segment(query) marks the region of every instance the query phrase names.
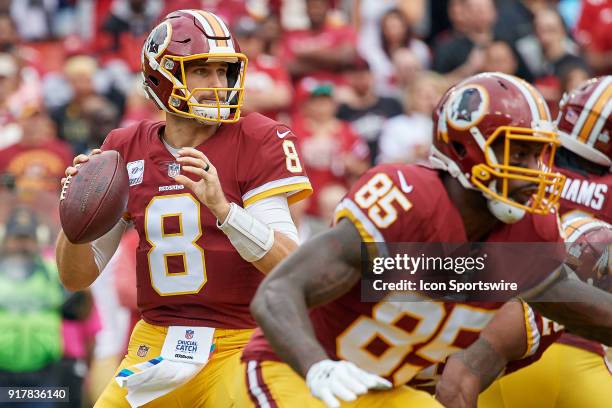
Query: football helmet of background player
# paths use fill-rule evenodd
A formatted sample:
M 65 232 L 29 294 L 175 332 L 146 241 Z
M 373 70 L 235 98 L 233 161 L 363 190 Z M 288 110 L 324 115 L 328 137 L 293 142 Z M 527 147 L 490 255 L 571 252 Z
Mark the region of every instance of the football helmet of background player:
M 209 12 L 198 10 L 178 10 L 167 15 L 162 22 L 152 30 L 143 46 L 141 57 L 144 90 L 148 97 L 154 100 L 157 106 L 166 112 L 188 118 L 192 118 L 204 123 L 236 122 L 239 118 L 244 94 L 244 80 L 248 58 L 240 52 L 239 45 L 224 22 L 217 16 Z M 188 89 L 186 85 L 185 64 L 195 60 L 202 60 L 206 62 L 228 62 L 227 80 L 228 88 L 200 88 Z M 199 103 L 194 94 L 203 91 L 213 91 L 216 100 Z M 223 98 L 219 91 L 226 91 L 227 97 Z
M 612 292 L 612 225 L 584 214 L 578 213 L 571 213 L 563 217 L 562 225 L 568 246 L 568 257 L 566 262 L 580 279 L 601 289 Z
M 445 170 L 458 180 L 464 188 L 481 190 L 487 200 L 489 209 L 495 217 L 505 223 L 514 223 L 523 218 L 526 212 L 548 215 L 559 199 L 564 180 L 562 175 L 551 172 L 554 154 L 559 142 L 550 113 L 543 98 L 531 85 L 514 76 L 498 73 L 483 73 L 468 78 L 448 90 L 438 104 L 433 114 L 434 126 L 434 143 L 432 149 L 431 162 L 434 167 Z M 538 143 L 542 149 L 539 169 L 532 169 L 513 165 L 509 159 L 514 143 Z M 519 202 L 512 198 L 508 182 L 512 180 L 522 180 L 533 184 L 536 191 L 527 203 Z M 503 143 L 503 156 L 498 160 L 492 147 L 494 143 Z
M 608 75 L 588 80 L 570 92 L 565 94 L 560 103 L 560 110 L 557 119 L 557 125 L 562 146 L 579 156 L 594 163 L 607 167 L 612 173 L 612 123 L 611 119 L 612 107 L 612 76 Z

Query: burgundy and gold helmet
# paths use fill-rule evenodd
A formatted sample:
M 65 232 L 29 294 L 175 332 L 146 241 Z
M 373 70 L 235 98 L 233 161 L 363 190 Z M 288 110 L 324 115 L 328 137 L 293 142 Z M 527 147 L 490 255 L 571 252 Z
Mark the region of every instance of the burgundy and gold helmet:
M 612 171 L 612 125 L 612 76 L 609 75 L 591 79 L 583 83 L 569 93 L 565 94 L 560 103 L 560 111 L 557 120 L 559 135 L 563 147 L 592 162 L 607 167 Z
M 433 114 L 434 126 L 434 139 L 431 161 L 435 167 L 446 170 L 466 188 L 480 190 L 488 200 L 489 208 L 496 217 L 506 223 L 512 223 L 521 219 L 525 213 L 548 214 L 558 202 L 564 178 L 561 174 L 551 172 L 553 157 L 559 142 L 550 113 L 543 98 L 537 90 L 522 79 L 502 73 L 483 73 L 468 78 L 448 90 L 439 103 Z M 533 169 L 512 165 L 510 161 L 511 146 L 516 142 L 540 144 L 542 149 L 539 169 Z M 527 181 L 534 184 L 536 192 L 527 203 L 517 202 L 511 198 L 508 183 L 513 179 Z M 503 157 L 499 161 L 492 147 L 494 143 L 503 143 Z
M 563 227 L 568 248 L 568 258 L 566 262 L 581 280 L 594 285 L 604 290 L 612 292 L 612 225 L 582 213 L 573 212 L 563 217 Z
M 248 60 L 240 51 L 239 45 L 222 19 L 212 13 L 200 10 L 178 10 L 167 15 L 162 22 L 153 29 L 144 43 L 141 56 L 144 87 L 146 94 L 153 100 L 159 108 L 169 113 L 208 123 L 235 122 L 239 119 L 244 93 L 245 72 Z M 202 60 L 206 62 L 228 62 L 227 76 L 228 88 L 200 88 L 188 89 L 186 85 L 185 64 L 195 60 Z M 216 100 L 209 103 L 199 103 L 193 95 L 202 91 L 213 91 Z

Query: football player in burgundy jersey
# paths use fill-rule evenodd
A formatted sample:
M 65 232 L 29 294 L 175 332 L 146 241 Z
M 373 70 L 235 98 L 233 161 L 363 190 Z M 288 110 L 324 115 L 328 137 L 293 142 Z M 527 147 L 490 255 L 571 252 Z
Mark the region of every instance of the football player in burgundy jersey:
M 556 169 L 566 175 L 567 179 L 563 188 L 560 201 L 560 213 L 562 217 L 571 212 L 582 212 L 612 224 L 612 76 L 608 75 L 588 80 L 564 96 L 560 103 L 560 111 L 557 121 L 562 148 L 558 150 L 555 160 Z
M 435 137 L 431 168 L 402 165 L 382 165 L 371 170 L 358 181 L 338 207 L 334 227 L 303 245 L 262 282 L 250 308 L 260 326 L 243 353 L 244 380 L 240 406 L 321 406 L 321 399 L 329 406 L 339 406 L 339 400 L 352 401 L 348 406 L 438 406 L 438 402 L 407 386 L 455 352 L 476 343 L 477 337 L 504 303 L 397 302 L 393 293 L 380 303 L 361 303 L 360 274 L 362 242 L 390 243 L 395 242 L 562 242 L 558 217 L 553 208 L 560 195 L 563 177 L 550 171 L 555 148 L 559 144 L 545 101 L 533 87 L 514 76 L 487 72 L 468 78 L 445 93 L 434 115 Z M 520 274 L 512 277 L 531 292 L 523 294 L 539 311 L 581 333 L 612 344 L 612 296 L 583 283 L 568 279 L 562 255 L 544 267 L 531 265 L 529 258 L 512 260 Z M 478 339 L 484 357 L 504 353 L 506 361 L 530 352 L 537 335 L 530 326 L 511 324 L 489 333 L 489 337 Z M 569 305 L 550 303 L 571 294 L 586 301 Z M 462 369 L 454 369 L 455 376 L 478 376 L 464 360 Z M 363 395 L 370 389 L 386 389 L 393 383 L 394 389 Z M 499 358 L 484 358 L 479 363 L 498 362 Z
M 609 137 L 612 132 L 612 76 L 604 76 L 588 80 L 562 98 L 557 123 L 562 146 L 556 154 L 556 169 L 567 177 L 560 199 L 560 213 L 566 233 L 566 239 L 579 253 L 578 277 L 606 291 L 612 291 L 612 287 L 609 282 L 612 265 L 608 246 L 595 244 L 612 244 L 612 228 L 608 223 L 612 221 L 612 142 Z M 612 365 L 606 359 L 606 346 L 565 331 L 536 364 L 499 380 L 480 398 L 479 403 L 485 407 L 498 407 L 503 400 L 508 406 L 537 407 L 545 406 L 558 407 L 587 406 L 597 408 L 610 406 L 612 383 Z M 548 333 L 561 329 L 557 323 L 549 322 Z M 525 396 L 534 394 L 528 390 L 537 390 L 537 398 Z
M 312 189 L 300 161 L 294 135 L 287 127 L 256 113 L 240 118 L 247 60 L 224 22 L 214 14 L 198 10 L 180 10 L 170 14 L 152 30 L 142 49 L 142 74 L 146 93 L 166 115 L 166 121 L 143 121 L 130 127 L 111 131 L 101 150 L 117 150 L 127 164 L 129 179 L 129 199 L 124 218 L 108 234 L 89 244 L 73 245 L 61 234 L 56 248 L 62 282 L 71 290 L 83 289 L 93 282 L 113 254 L 126 225 L 132 222 L 139 234 L 137 253 L 137 299 L 142 318 L 133 330 L 127 355 L 121 363 L 117 376 L 107 387 L 95 405 L 101 407 L 147 406 L 224 407 L 232 405 L 229 389 L 232 368 L 239 365 L 239 356 L 255 325 L 249 311 L 249 303 L 263 276 L 297 246 L 297 232 L 290 215 L 288 205 L 305 197 Z M 87 161 L 87 155 L 75 158 L 75 165 Z M 76 166 L 67 169 L 67 175 L 77 174 Z

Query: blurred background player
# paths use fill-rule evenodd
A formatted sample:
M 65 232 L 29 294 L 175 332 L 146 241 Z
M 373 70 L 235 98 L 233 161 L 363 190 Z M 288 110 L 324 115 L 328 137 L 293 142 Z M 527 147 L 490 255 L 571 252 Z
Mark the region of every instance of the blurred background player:
M 557 122 L 562 147 L 558 152 L 555 161 L 557 168 L 568 177 L 562 192 L 560 214 L 564 217 L 567 213 L 579 211 L 607 222 L 612 222 L 612 108 L 612 76 L 603 76 L 586 81 L 565 95 L 560 104 Z
M 144 91 L 166 115 L 166 121 L 141 121 L 130 127 L 114 130 L 106 138 L 101 150 L 117 150 L 127 164 L 130 190 L 126 216 L 110 232 L 92 243 L 80 245 L 71 244 L 61 232 L 56 247 L 61 280 L 67 288 L 78 289 L 91 285 L 111 258 L 128 223 L 133 223 L 141 239 L 136 251 L 137 297 L 142 317 L 133 330 L 127 353 L 115 375 L 95 404 L 100 407 L 147 406 L 229 407 L 233 405 L 229 390 L 230 374 L 255 325 L 248 309 L 249 302 L 263 275 L 297 246 L 297 232 L 290 215 L 288 205 L 308 195 L 312 189 L 302 166 L 292 130 L 255 112 L 240 119 L 247 60 L 224 21 L 212 13 L 198 10 L 180 10 L 170 14 L 152 30 L 142 49 Z M 75 157 L 75 166 L 89 160 L 87 155 Z M 77 167 L 68 167 L 67 175 L 77 174 Z

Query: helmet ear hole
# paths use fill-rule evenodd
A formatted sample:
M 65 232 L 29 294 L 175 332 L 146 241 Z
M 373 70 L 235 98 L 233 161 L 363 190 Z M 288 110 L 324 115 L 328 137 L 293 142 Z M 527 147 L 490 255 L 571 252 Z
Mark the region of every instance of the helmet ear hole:
M 151 75 L 148 76 L 149 81 L 151 81 L 156 87 L 159 86 L 159 80 L 155 77 Z
M 451 146 L 457 156 L 462 159 L 466 157 L 467 151 L 464 145 L 456 141 L 451 141 Z

